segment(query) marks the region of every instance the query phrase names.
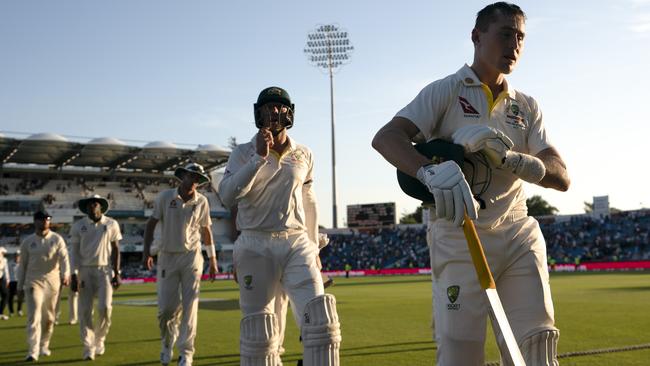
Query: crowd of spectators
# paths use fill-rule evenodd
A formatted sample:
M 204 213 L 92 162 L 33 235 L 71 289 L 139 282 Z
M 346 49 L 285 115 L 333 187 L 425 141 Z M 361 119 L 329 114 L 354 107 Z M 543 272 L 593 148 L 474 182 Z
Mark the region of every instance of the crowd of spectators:
M 621 212 L 598 218 L 587 215 L 578 215 L 562 219 L 551 217 L 540 220 L 540 225 L 546 241 L 548 258 L 551 264 L 578 264 L 582 262 L 603 261 L 623 261 L 650 260 L 650 210 L 638 210 Z M 429 267 L 429 253 L 426 242 L 426 231 L 425 226 L 415 227 L 386 229 L 330 235 L 330 244 L 321 251 L 321 259 L 325 270 L 344 270 L 347 264 L 353 269 L 367 269 Z

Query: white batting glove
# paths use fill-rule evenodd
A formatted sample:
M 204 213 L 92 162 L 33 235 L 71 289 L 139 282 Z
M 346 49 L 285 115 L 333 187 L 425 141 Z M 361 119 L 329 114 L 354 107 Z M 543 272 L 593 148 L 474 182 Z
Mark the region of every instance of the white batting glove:
M 453 221 L 456 226 L 461 226 L 464 220 L 465 209 L 472 220 L 478 218 L 478 206 L 472 195 L 471 190 L 459 166 L 453 161 L 446 161 L 438 165 L 433 164 L 421 167 L 417 173 L 417 177 L 429 190 L 433 194 L 435 203 L 437 217 Z
M 510 138 L 501 131 L 495 128 L 483 125 L 468 125 L 456 130 L 452 136 L 453 142 L 463 146 L 466 152 L 473 153 L 485 149 L 490 142 L 492 148 L 496 148 L 496 143 L 500 143 L 507 150 L 511 149 L 514 145 Z

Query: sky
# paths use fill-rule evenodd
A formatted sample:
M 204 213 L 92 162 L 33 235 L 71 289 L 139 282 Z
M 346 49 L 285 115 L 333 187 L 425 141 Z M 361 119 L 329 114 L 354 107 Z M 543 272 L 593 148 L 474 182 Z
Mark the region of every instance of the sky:
M 386 123 L 428 83 L 453 73 L 474 57 L 470 34 L 477 12 L 490 1 L 375 0 L 287 1 L 206 1 L 117 0 L 113 1 L 63 0 L 55 1 L 5 0 L 0 2 L 0 133 L 19 132 L 26 134 L 52 132 L 72 139 L 114 137 L 133 144 L 155 141 L 182 143 L 192 147 L 205 143 L 226 146 L 231 136 L 241 143 L 249 141 L 255 131 L 252 106 L 262 88 L 274 85 L 287 89 L 296 105 L 295 124 L 289 136 L 313 149 L 315 157 L 315 182 L 321 225 L 332 227 L 330 93 L 328 75 L 310 64 L 303 52 L 308 34 L 321 24 L 335 24 L 346 31 L 355 49 L 349 62 L 334 74 L 336 165 L 339 226 L 344 225 L 346 205 L 396 201 L 399 215 L 413 211 L 419 203 L 398 190 L 394 168 L 369 146 L 376 131 Z M 527 15 L 525 49 L 516 70 L 508 78 L 510 85 L 535 98 L 542 109 L 547 132 L 566 162 L 572 183 L 568 193 L 557 192 L 530 185 L 526 187 L 528 195 L 539 194 L 563 214 L 583 213 L 584 202 L 608 194 L 611 207 L 627 210 L 650 206 L 648 163 L 650 59 L 650 0 L 542 1 L 518 1 Z

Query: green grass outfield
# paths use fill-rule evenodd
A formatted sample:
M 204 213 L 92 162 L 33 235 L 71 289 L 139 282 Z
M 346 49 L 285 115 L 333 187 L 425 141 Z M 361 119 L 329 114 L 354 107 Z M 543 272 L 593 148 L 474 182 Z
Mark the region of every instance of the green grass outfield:
M 650 344 L 650 273 L 604 273 L 600 274 L 554 274 L 551 279 L 556 309 L 557 326 L 561 329 L 559 352 L 567 357 L 561 357 L 561 365 L 650 365 L 650 348 L 622 350 L 627 347 Z M 343 335 L 341 354 L 341 365 L 434 365 L 436 345 L 430 339 L 430 282 L 427 276 L 403 276 L 405 277 L 337 278 L 331 292 L 337 296 Z M 159 345 L 155 306 L 125 304 L 131 302 L 155 299 L 155 285 L 128 285 L 121 288 L 114 296 L 113 323 L 107 342 L 107 353 L 92 362 L 81 361 L 82 350 L 78 326 L 67 325 L 67 303 L 63 303 L 62 325 L 56 325 L 51 346 L 53 356 L 40 358 L 39 364 L 62 365 L 158 365 Z M 213 300 L 201 303 L 196 344 L 195 365 L 238 365 L 239 316 L 237 287 L 230 280 L 202 283 L 202 299 Z M 14 317 L 7 321 L 0 321 L 0 365 L 19 365 L 26 354 L 24 317 Z M 293 365 L 300 355 L 297 331 L 292 319 L 289 319 L 285 346 L 287 351 L 283 359 L 286 365 Z M 487 361 L 497 361 L 498 357 L 493 338 L 490 333 L 487 348 Z M 616 351 L 591 355 L 568 355 L 574 353 L 596 351 L 610 348 Z

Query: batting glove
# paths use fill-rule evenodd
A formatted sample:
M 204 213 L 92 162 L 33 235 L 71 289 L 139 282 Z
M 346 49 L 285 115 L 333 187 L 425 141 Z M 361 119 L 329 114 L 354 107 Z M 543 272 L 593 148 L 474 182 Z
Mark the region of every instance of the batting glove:
M 453 142 L 463 146 L 466 152 L 473 153 L 487 148 L 494 149 L 500 152 L 510 150 L 514 145 L 510 138 L 498 129 L 483 125 L 468 125 L 456 130 L 452 136 Z M 500 162 L 497 166 L 501 165 Z
M 468 216 L 472 219 L 478 218 L 478 206 L 472 195 L 471 190 L 459 166 L 453 161 L 446 161 L 440 164 L 433 164 L 421 167 L 417 173 L 417 177 L 429 190 L 433 194 L 435 203 L 437 217 L 446 219 L 453 222 L 456 226 L 461 226 L 463 222 L 465 210 L 467 210 Z

